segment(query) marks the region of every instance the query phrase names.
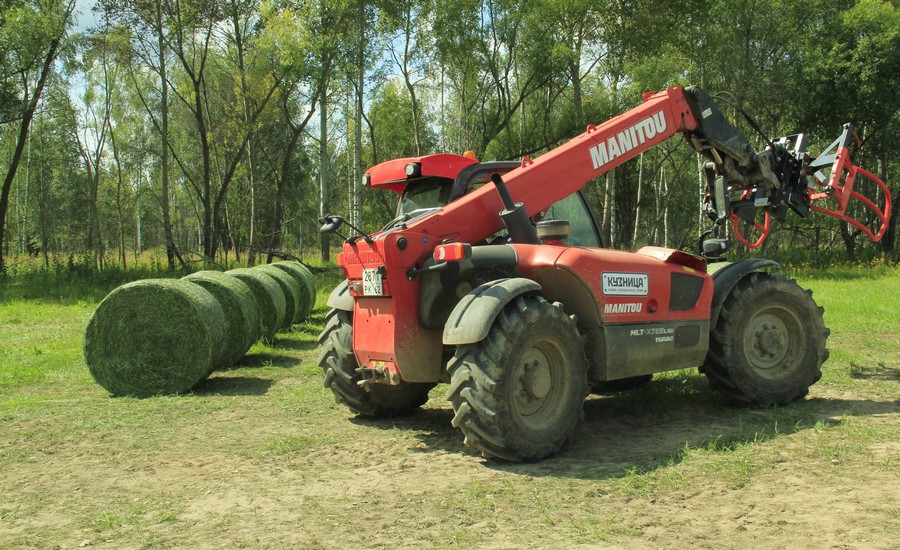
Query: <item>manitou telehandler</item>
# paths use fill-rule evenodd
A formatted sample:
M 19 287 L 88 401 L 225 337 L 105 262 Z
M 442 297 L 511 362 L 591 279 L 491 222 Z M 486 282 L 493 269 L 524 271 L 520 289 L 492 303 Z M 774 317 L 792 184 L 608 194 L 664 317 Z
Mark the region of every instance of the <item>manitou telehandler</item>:
M 810 292 L 773 272 L 779 265 L 765 258 L 737 261 L 709 275 L 706 261 L 719 258 L 728 246 L 716 231 L 728 220 L 749 222 L 758 240 L 736 231 L 736 237 L 750 247 L 759 246 L 770 230 L 769 217 L 784 219 L 788 208 L 805 217 L 811 210 L 836 216 L 878 241 L 885 232 L 890 214 L 890 195 L 883 181 L 852 164 L 848 149 L 854 135 L 849 124 L 823 155 L 810 157 L 803 134 L 767 141 L 766 149 L 756 154 L 745 136 L 735 129 L 703 90 L 678 86 L 644 96 L 643 104 L 588 131 L 537 158 L 511 162 L 479 162 L 467 156 L 441 154 L 387 161 L 366 171 L 364 185 L 400 193 L 399 216 L 379 232 L 368 236 L 353 226 L 336 261 L 347 279 L 329 296 L 327 323 L 320 337 L 325 384 L 351 411 L 364 416 L 388 416 L 410 412 L 425 403 L 434 385 L 447 381 L 454 414 L 452 425 L 464 432 L 465 444 L 487 456 L 511 461 L 534 460 L 556 453 L 572 435 L 588 392 L 616 383 L 646 380 L 654 373 L 697 366 L 728 399 L 742 404 L 783 404 L 803 397 L 820 377 L 829 331 Z M 608 248 L 580 190 L 586 183 L 678 133 L 706 160 L 707 208 L 714 225 L 701 239 L 699 254 L 649 246 L 632 253 Z M 847 213 L 851 199 L 861 203 L 872 219 L 863 224 Z M 325 216 L 321 232 L 340 234 L 343 217 Z M 876 191 L 872 199 L 853 188 L 864 177 Z M 759 208 L 765 221 L 756 222 Z

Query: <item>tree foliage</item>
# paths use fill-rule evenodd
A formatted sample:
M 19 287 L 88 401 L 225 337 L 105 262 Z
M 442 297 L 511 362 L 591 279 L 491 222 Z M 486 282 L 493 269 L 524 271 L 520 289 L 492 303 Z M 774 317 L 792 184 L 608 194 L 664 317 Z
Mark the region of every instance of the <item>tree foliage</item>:
M 676 84 L 695 84 L 721 96 L 725 111 L 761 150 L 765 143 L 738 114 L 737 106 L 750 114 L 769 136 L 807 132 L 813 153 L 830 143 L 847 121 L 854 124 L 862 144 L 857 160 L 888 182 L 895 192 L 900 144 L 900 15 L 894 2 L 879 0 L 814 0 L 800 4 L 783 0 L 678 0 L 662 3 L 645 0 L 405 0 L 393 3 L 358 0 L 99 0 L 77 34 L 72 0 L 7 0 L 0 10 L 0 162 L 5 176 L 0 212 L 0 271 L 8 258 L 41 254 L 48 269 L 54 257 L 88 254 L 96 270 L 151 250 L 164 250 L 171 269 L 195 259 L 220 263 L 281 255 L 303 256 L 320 247 L 316 218 L 323 211 L 347 212 L 370 231 L 392 216 L 396 198 L 378 191 L 359 194 L 359 167 L 402 156 L 473 150 L 484 160 L 532 157 L 639 103 L 643 92 Z M 673 140 L 587 185 L 589 196 L 615 246 L 689 246 L 705 222 L 700 212 L 697 157 L 679 140 Z M 788 220 L 770 246 L 783 249 L 847 251 L 880 250 L 829 217 Z M 880 251 L 895 255 L 896 217 Z

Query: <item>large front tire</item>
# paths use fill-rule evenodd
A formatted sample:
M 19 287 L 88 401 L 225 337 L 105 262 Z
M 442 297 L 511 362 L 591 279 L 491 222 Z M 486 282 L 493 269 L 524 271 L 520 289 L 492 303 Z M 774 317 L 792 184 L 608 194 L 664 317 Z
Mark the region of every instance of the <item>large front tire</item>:
M 352 348 L 352 316 L 349 312 L 333 309 L 327 314 L 325 327 L 318 339 L 323 351 L 318 362 L 325 375 L 324 386 L 331 389 L 337 402 L 343 404 L 356 414 L 371 417 L 385 417 L 405 415 L 414 411 L 427 402 L 429 390 L 436 384 L 422 383 L 413 383 L 401 381 L 399 385 L 371 384 L 366 388 L 360 387 L 357 383 L 362 379 L 356 371 L 358 367 Z
M 813 301 L 810 291 L 802 289 L 796 282 L 777 275 L 757 272 L 740 280 L 723 304 L 719 320 L 711 335 L 709 353 L 701 370 L 708 376 L 712 387 L 735 403 L 761 405 L 785 404 L 806 396 L 810 387 L 821 378 L 821 366 L 828 356 L 826 341 L 830 331 L 825 327 L 822 308 Z
M 566 316 L 560 303 L 551 304 L 541 297 L 519 296 L 502 310 L 484 340 L 475 344 L 460 346 L 450 364 L 451 386 L 448 395 L 455 413 L 452 424 L 463 432 L 466 445 L 488 456 L 515 462 L 540 459 L 555 453 L 571 438 L 577 423 L 583 415 L 583 401 L 588 394 L 587 365 L 583 342 L 574 319 Z

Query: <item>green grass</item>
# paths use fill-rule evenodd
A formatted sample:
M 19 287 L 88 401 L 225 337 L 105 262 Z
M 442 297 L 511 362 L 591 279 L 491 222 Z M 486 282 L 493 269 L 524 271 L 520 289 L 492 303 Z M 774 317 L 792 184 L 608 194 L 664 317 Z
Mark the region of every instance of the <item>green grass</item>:
M 900 355 L 897 351 L 900 340 L 900 315 L 897 310 L 900 303 L 897 293 L 900 288 L 900 270 L 877 265 L 848 272 L 846 268 L 836 268 L 795 274 L 799 283 L 814 290 L 814 299 L 825 308 L 824 322 L 831 330 L 830 344 L 831 356 L 823 373 L 823 381 L 837 383 L 845 387 L 858 382 L 870 383 L 873 391 L 891 387 L 878 382 L 900 381 Z
M 900 464 L 898 406 L 900 356 L 895 343 L 900 335 L 900 271 L 878 266 L 855 273 L 840 269 L 791 271 L 826 310 L 831 356 L 809 398 L 789 406 L 764 409 L 735 408 L 711 391 L 696 369 L 667 373 L 636 390 L 589 398 L 574 440 L 557 456 L 532 465 L 485 462 L 466 451 L 459 433 L 449 425 L 453 414 L 443 395 L 446 385 L 436 387 L 426 408 L 413 416 L 380 421 L 355 418 L 323 388 L 316 339 L 327 309 L 324 302 L 339 279 L 334 269 L 317 271 L 318 299 L 312 316 L 268 345 L 258 342 L 235 367 L 215 374 L 190 394 L 143 399 L 113 398 L 93 382 L 81 357 L 81 336 L 106 283 L 86 280 L 60 294 L 35 295 L 63 284 L 45 279 L 11 280 L 0 298 L 0 547 L 104 546 L 177 548 L 209 545 L 306 548 L 485 547 L 569 547 L 576 545 L 683 547 L 778 546 L 789 540 L 829 541 L 830 545 L 886 547 L 900 525 L 895 487 Z
M 52 387 L 89 381 L 81 352 L 81 340 L 84 328 L 96 304 L 83 302 L 68 304 L 63 302 L 16 300 L 0 303 L 0 389 L 46 381 L 53 382 Z

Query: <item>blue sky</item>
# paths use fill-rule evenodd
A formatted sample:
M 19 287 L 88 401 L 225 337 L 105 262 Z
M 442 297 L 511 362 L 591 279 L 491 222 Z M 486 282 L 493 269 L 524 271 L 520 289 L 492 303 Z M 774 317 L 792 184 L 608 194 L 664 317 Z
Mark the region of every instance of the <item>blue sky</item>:
M 76 24 L 74 28 L 75 32 L 80 32 L 86 30 L 86 28 L 93 25 L 96 21 L 96 15 L 91 11 L 97 0 L 76 0 L 76 5 L 75 16 Z

